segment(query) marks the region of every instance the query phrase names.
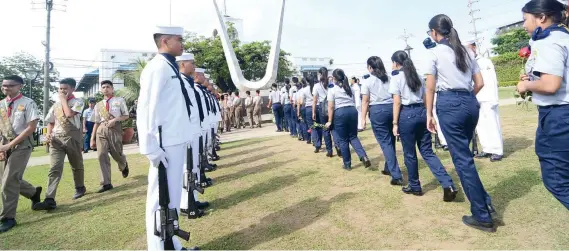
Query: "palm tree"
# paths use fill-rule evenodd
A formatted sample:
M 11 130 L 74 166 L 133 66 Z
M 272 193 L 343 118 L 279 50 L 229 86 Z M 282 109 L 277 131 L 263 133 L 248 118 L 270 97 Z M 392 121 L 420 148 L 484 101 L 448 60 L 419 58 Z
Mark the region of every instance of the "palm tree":
M 140 76 L 147 63 L 147 62 L 141 59 L 137 59 L 132 65 L 136 69 L 132 71 L 118 71 L 115 73 L 115 77 L 123 79 L 124 83 L 124 87 L 116 91 L 116 95 L 124 98 L 128 106 L 133 105 L 135 100 L 138 99 L 139 94 L 140 90 Z

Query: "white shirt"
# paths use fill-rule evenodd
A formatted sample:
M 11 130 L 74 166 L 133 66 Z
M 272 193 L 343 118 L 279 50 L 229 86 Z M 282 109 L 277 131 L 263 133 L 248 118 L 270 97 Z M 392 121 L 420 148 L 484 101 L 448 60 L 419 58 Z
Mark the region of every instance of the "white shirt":
M 93 108 L 88 108 L 83 111 L 83 118 L 90 122 L 92 121 L 92 117 L 94 110 Z
M 393 99 L 391 93 L 389 93 L 389 79 L 385 82 L 378 78 L 373 75 L 369 75 L 371 76 L 366 79 L 362 79 L 362 84 L 361 91 L 362 95 L 366 95 L 370 97 L 369 98 L 370 105 L 385 104 L 393 104 Z
M 528 60 L 525 68 L 531 80 L 540 80 L 539 73 L 544 73 L 562 77 L 561 87 L 554 95 L 545 95 L 534 92 L 532 98 L 533 102 L 537 105 L 542 106 L 569 104 L 569 64 L 568 60 L 569 40 L 569 35 L 561 31 L 552 31 L 548 37 L 536 41 L 530 40 L 531 52 L 530 58 Z
M 343 88 L 339 86 L 335 86 L 328 89 L 327 98 L 328 98 L 328 102 L 334 102 L 334 110 L 344 107 L 355 106 L 355 102 L 354 97 L 352 92 L 352 96 L 349 96 Z
M 323 83 L 319 82 L 314 85 L 312 93 L 313 96 L 318 98 L 317 102 L 317 106 L 318 105 L 325 100 L 327 95 L 327 91 Z
M 163 55 L 157 54 L 147 65 L 141 73 L 140 82 L 140 90 L 137 108 L 137 124 L 140 146 L 140 153 L 145 155 L 154 154 L 161 150 L 159 142 L 158 126 L 162 126 L 162 146 L 165 147 L 183 144 L 186 144 L 191 141 L 192 137 L 187 128 L 193 128 L 187 113 L 185 101 L 181 91 L 180 80 L 177 78 L 179 73 L 174 71 L 169 65 L 170 64 Z
M 293 94 L 299 90 L 297 88 L 294 84 L 289 90 L 289 97 L 295 98 L 292 96 L 294 96 Z
M 250 96 L 249 96 L 245 98 L 245 107 L 251 107 L 253 103 L 253 98 Z
M 272 101 L 273 104 L 277 103 L 281 103 L 282 92 L 278 91 L 272 91 L 269 95 L 269 100 Z
M 361 107 L 362 103 L 361 96 L 361 89 L 359 84 L 355 83 L 351 85 L 352 91 L 352 92 L 354 95 L 355 103 L 355 105 L 357 108 Z
M 301 94 L 301 97 L 300 97 L 303 101 L 304 106 L 307 107 L 312 107 L 313 97 L 312 92 L 311 94 L 310 86 L 307 86 L 300 90 Z
M 498 92 L 498 82 L 496 74 L 494 65 L 490 59 L 485 57 L 477 56 L 476 59 L 483 79 L 484 85 L 483 87 L 476 96 L 479 102 L 492 102 L 498 104 L 499 99 Z
M 419 103 L 423 103 L 423 96 L 425 92 L 424 84 L 421 78 L 421 86 L 418 91 L 414 92 L 411 89 L 408 85 L 406 80 L 406 76 L 403 71 L 399 71 L 398 75 L 393 75 L 390 82 L 389 91 L 391 94 L 400 96 L 402 105 L 409 105 Z
M 436 76 L 436 91 L 442 91 L 452 89 L 464 89 L 469 91 L 473 91 L 472 76 L 480 71 L 473 52 L 469 49 L 465 50 L 469 53 L 466 56 L 466 61 L 469 66 L 465 72 L 461 72 L 456 65 L 455 53 L 450 46 L 443 44 L 437 44 L 437 46 L 428 50 L 429 52 L 426 60 L 429 67 L 426 72 L 427 74 Z

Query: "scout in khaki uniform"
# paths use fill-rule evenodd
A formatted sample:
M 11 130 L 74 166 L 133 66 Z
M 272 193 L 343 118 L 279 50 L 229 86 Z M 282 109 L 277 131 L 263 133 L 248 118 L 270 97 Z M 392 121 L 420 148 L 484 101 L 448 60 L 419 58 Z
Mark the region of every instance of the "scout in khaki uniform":
M 257 127 L 261 128 L 261 111 L 263 103 L 262 97 L 260 95 L 260 91 L 258 90 L 256 90 L 256 95 L 253 99 L 253 116 L 256 121 L 257 125 Z
M 59 101 L 52 106 L 46 116 L 45 120 L 48 124 L 47 129 L 47 141 L 50 146 L 50 150 L 51 168 L 48 175 L 48 186 L 44 201 L 33 205 L 33 210 L 49 210 L 57 208 L 55 198 L 58 186 L 61 179 L 66 155 L 71 166 L 76 192 L 72 199 L 77 199 L 84 196 L 86 189 L 84 185 L 84 166 L 82 152 L 82 148 L 81 117 L 81 113 L 85 104 L 82 99 L 76 98 L 72 94 L 76 86 L 76 80 L 67 78 L 60 81 L 59 90 Z
M 247 96 L 245 100 L 246 114 L 249 122 L 250 128 L 253 128 L 253 99 L 250 94 L 250 91 L 246 91 L 246 94 Z
M 101 81 L 101 91 L 104 95 L 104 99 L 95 105 L 94 112 L 92 120 L 95 124 L 90 142 L 91 147 L 98 149 L 98 159 L 100 164 L 101 174 L 101 183 L 102 187 L 97 193 L 101 193 L 112 189 L 111 176 L 111 166 L 110 159 L 108 155 L 110 153 L 113 158 L 117 163 L 119 169 L 122 173 L 123 178 L 128 177 L 129 171 L 127 160 L 123 152 L 122 135 L 123 134 L 120 122 L 129 118 L 128 109 L 126 103 L 122 97 L 113 97 L 114 91 L 113 84 L 110 80 Z
M 224 111 L 224 125 L 226 132 L 230 132 L 231 130 L 231 102 L 230 95 L 228 94 L 224 94 L 224 101 L 223 105 Z
M 245 126 L 244 125 L 242 110 L 243 111 L 242 107 L 243 105 L 239 96 L 239 92 L 237 90 L 235 93 L 235 97 L 233 101 L 234 117 L 236 128 L 239 129 Z
M 0 101 L 0 131 L 2 139 L 0 147 L 0 161 L 4 162 L 0 169 L 2 200 L 2 206 L 0 210 L 0 233 L 8 231 L 16 225 L 15 217 L 20 194 L 32 201 L 32 205 L 39 203 L 42 189 L 41 187 L 36 187 L 23 180 L 23 175 L 32 151 L 32 143 L 31 135 L 36 129 L 39 118 L 35 102 L 27 97 L 23 97 L 19 90 L 23 84 L 22 78 L 15 76 L 9 76 L 2 81 L 2 91 L 6 96 L 5 100 Z

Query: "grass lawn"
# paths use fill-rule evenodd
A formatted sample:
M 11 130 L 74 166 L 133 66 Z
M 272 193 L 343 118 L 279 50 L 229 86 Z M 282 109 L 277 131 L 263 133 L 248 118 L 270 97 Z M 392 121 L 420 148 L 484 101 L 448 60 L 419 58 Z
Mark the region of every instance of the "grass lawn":
M 464 226 L 460 218 L 469 212 L 470 205 L 461 190 L 455 203 L 442 203 L 442 189 L 421 159 L 420 166 L 424 196 L 420 197 L 402 194 L 400 188 L 389 185 L 389 179 L 378 172 L 378 167 L 383 167 L 384 159 L 370 129 L 359 135 L 375 168 L 366 169 L 356 160 L 351 172 L 341 170 L 341 160 L 337 158 L 326 158 L 324 153 L 315 154 L 312 147 L 287 136 L 242 141 L 224 144 L 218 170 L 208 174 L 216 182 L 200 199 L 212 202 L 208 215 L 197 220 L 180 219 L 182 228 L 191 232 L 191 241 L 186 246 L 199 246 L 202 250 L 225 249 L 453 249 L 567 249 L 569 245 L 567 234 L 569 212 L 543 186 L 538 162 L 533 149 L 537 116 L 535 108 L 528 112 L 500 106 L 506 158 L 500 163 L 492 163 L 487 160 L 476 161 L 483 182 L 503 222 L 496 233 L 486 233 Z M 98 189 L 99 173 L 97 162 L 93 160 L 86 161 L 86 183 L 89 194 L 77 201 L 72 201 L 73 186 L 70 168 L 66 167 L 57 198 L 58 208 L 52 212 L 36 212 L 31 210 L 29 200 L 21 197 L 17 218 L 19 225 L 11 231 L 0 235 L 0 249 L 146 249 L 144 215 L 145 211 L 147 160 L 139 155 L 128 155 L 131 171 L 130 177 L 123 179 L 113 162 L 113 182 L 115 189 L 104 194 L 93 193 Z M 24 177 L 33 184 L 46 186 L 48 166 L 37 166 L 28 169 Z M 448 152 L 438 152 L 439 156 L 456 183 L 460 186 Z M 402 156 L 399 152 L 399 163 L 405 173 Z
M 507 99 L 514 98 L 513 93 L 515 91 L 516 87 L 515 86 L 511 86 L 509 87 L 499 87 L 498 89 L 498 93 L 499 99 Z
M 46 156 L 49 154 L 46 152 L 46 148 L 45 145 L 41 145 L 39 146 L 34 146 L 33 153 L 32 151 L 31 157 L 39 157 Z

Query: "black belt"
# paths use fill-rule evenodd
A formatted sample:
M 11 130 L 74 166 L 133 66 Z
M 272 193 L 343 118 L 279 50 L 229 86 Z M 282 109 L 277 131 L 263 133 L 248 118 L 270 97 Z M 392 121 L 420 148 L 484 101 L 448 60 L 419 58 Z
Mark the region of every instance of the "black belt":
M 418 107 L 422 107 L 425 105 L 422 103 L 413 103 L 415 104 L 404 105 L 402 106 L 410 108 Z

